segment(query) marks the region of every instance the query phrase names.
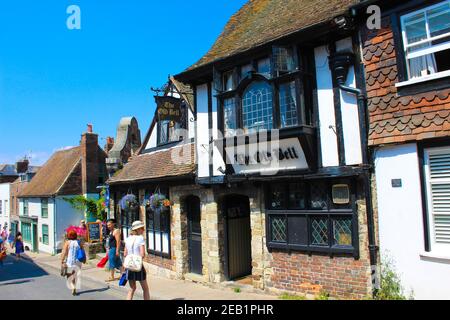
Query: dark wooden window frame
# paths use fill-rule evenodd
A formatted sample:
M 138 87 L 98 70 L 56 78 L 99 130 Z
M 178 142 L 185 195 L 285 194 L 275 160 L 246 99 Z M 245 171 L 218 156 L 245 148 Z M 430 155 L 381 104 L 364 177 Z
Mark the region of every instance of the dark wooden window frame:
M 273 128 L 282 130 L 292 128 L 297 126 L 280 127 L 279 85 L 295 82 L 296 92 L 297 114 L 298 120 L 296 126 L 311 125 L 312 117 L 312 92 L 308 92 L 309 85 L 305 85 L 315 79 L 313 73 L 308 70 L 305 62 L 309 57 L 310 49 L 306 48 L 299 50 L 297 45 L 289 45 L 288 47 L 292 47 L 294 55 L 294 59 L 297 66 L 296 70 L 276 76 L 274 68 L 274 58 L 272 52 L 266 52 L 249 61 L 242 62 L 242 65 L 252 64 L 253 68 L 253 72 L 240 79 L 240 66 L 225 70 L 222 73 L 217 71 L 217 75 L 223 80 L 223 74 L 233 71 L 233 90 L 227 91 L 221 91 L 216 95 L 218 99 L 218 128 L 224 135 L 224 100 L 230 98 L 235 98 L 236 126 L 239 130 L 243 128 L 242 111 L 242 98 L 245 91 L 250 84 L 255 81 L 262 81 L 268 83 L 272 89 L 272 96 Z M 271 62 L 271 77 L 269 78 L 262 74 L 257 73 L 257 62 L 265 57 L 269 57 Z M 300 56 L 299 51 L 306 52 Z M 220 86 L 223 90 L 223 83 L 220 83 Z
M 402 34 L 401 16 L 424 8 L 442 2 L 442 0 L 430 0 L 425 3 L 422 1 L 414 0 L 387 12 L 386 15 L 389 15 L 394 39 L 394 44 L 396 55 L 396 61 L 398 73 L 398 81 L 401 82 L 408 81 L 407 68 L 406 64 L 407 64 Z M 426 81 L 408 85 L 404 87 L 398 87 L 397 90 L 399 96 L 412 95 L 425 92 L 447 88 L 449 87 L 449 77 L 444 77 L 438 79 Z
M 327 187 L 327 210 L 301 209 L 291 209 L 287 207 L 280 209 L 270 209 L 270 203 L 271 197 L 270 186 L 266 185 L 265 189 L 266 197 L 266 223 L 267 245 L 268 249 L 279 249 L 283 250 L 305 252 L 309 254 L 316 253 L 324 253 L 331 256 L 336 255 L 353 255 L 354 259 L 359 259 L 359 235 L 358 218 L 356 202 L 356 181 L 353 179 L 338 179 L 334 180 L 324 180 Z M 286 236 L 289 237 L 289 227 L 288 218 L 293 216 L 306 217 L 307 221 L 307 232 L 308 244 L 304 245 L 289 243 L 289 238 L 284 242 L 272 241 L 272 230 L 271 217 L 283 217 L 286 221 Z M 351 218 L 352 224 L 352 246 L 333 245 L 333 229 L 332 225 L 333 221 L 341 218 Z M 311 245 L 311 218 L 323 217 L 327 219 L 328 227 L 328 246 Z M 350 190 L 350 208 L 341 209 L 336 205 L 332 204 L 331 193 L 331 186 L 338 183 L 345 183 L 349 184 Z M 288 206 L 289 194 L 288 183 L 297 183 L 300 181 L 286 181 L 285 186 L 285 202 Z M 307 192 L 305 202 L 309 203 L 309 192 Z
M 160 212 L 160 226 L 162 221 L 162 215 L 167 213 L 168 217 L 167 226 L 167 230 L 163 231 L 161 227 L 159 229 L 161 230 L 157 231 L 155 229 L 155 218 L 153 218 L 153 227 L 151 230 L 155 236 L 155 232 L 159 232 L 160 236 L 160 246 L 162 251 L 163 245 L 163 234 L 166 233 L 168 234 L 168 253 L 161 251 L 151 250 L 149 244 L 151 239 L 148 237 L 149 227 L 149 214 L 147 210 L 152 210 L 147 206 L 145 209 L 146 222 L 147 248 L 147 252 L 152 255 L 166 258 L 170 259 L 171 255 L 171 225 L 170 208 L 168 212 Z M 156 238 L 154 235 L 153 240 L 153 248 L 156 248 Z

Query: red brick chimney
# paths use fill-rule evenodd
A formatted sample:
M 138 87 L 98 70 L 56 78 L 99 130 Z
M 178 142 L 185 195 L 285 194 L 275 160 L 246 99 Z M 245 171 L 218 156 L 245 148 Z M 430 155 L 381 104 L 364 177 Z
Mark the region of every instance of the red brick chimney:
M 114 144 L 114 139 L 115 138 L 107 136 L 109 137 L 106 138 L 106 143 L 104 148 L 106 153 L 108 153 L 112 148 Z
M 98 184 L 99 180 L 98 148 L 98 135 L 92 132 L 92 124 L 88 124 L 87 128 L 87 132 L 82 134 L 80 143 L 82 160 L 82 190 L 83 194 L 93 193 L 97 193 L 98 191 L 96 188 Z
M 28 159 L 25 158 L 25 159 L 20 160 L 16 162 L 15 167 L 16 167 L 16 171 L 18 174 L 22 173 L 26 173 L 28 171 L 28 167 L 29 163 Z

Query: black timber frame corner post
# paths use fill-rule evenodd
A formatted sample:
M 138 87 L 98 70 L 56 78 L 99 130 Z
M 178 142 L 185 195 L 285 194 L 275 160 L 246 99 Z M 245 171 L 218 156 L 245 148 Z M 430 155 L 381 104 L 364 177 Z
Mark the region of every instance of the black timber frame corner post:
M 378 247 L 376 244 L 373 209 L 371 186 L 370 170 L 371 166 L 368 160 L 368 140 L 366 120 L 367 99 L 364 91 L 358 88 L 349 87 L 345 85 L 349 68 L 354 65 L 355 59 L 355 54 L 348 52 L 342 52 L 338 53 L 333 53 L 329 58 L 329 63 L 330 69 L 334 78 L 333 80 L 337 83 L 340 90 L 353 94 L 357 97 L 357 101 L 360 127 L 361 144 L 362 154 L 362 159 L 364 170 L 363 176 L 368 230 L 369 250 L 369 255 L 371 267 L 373 290 L 373 295 L 376 295 L 378 288 L 378 275 L 376 272 L 378 264 Z

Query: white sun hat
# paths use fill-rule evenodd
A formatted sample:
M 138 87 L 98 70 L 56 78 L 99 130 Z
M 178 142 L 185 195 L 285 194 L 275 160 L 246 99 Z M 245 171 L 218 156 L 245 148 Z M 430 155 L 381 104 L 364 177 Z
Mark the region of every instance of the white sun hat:
M 139 230 L 137 229 L 143 228 L 145 227 L 144 223 L 140 221 L 137 221 L 133 222 L 131 229 L 131 230 L 135 231 L 133 230 Z

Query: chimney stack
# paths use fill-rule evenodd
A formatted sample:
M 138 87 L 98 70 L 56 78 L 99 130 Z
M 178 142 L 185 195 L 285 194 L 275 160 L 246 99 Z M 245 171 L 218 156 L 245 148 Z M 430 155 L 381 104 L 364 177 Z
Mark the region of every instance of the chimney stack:
M 106 144 L 104 148 L 106 153 L 108 153 L 112 148 L 114 144 L 114 138 L 109 136 L 106 139 Z
M 26 173 L 28 170 L 29 163 L 28 159 L 24 158 L 24 159 L 17 161 L 15 165 L 16 172 L 19 174 L 24 173 Z
M 88 124 L 86 133 L 82 134 L 80 143 L 82 160 L 82 191 L 84 195 L 92 193 L 97 193 L 98 191 L 96 188 L 98 184 L 99 180 L 98 148 L 98 135 L 92 132 L 92 124 Z

